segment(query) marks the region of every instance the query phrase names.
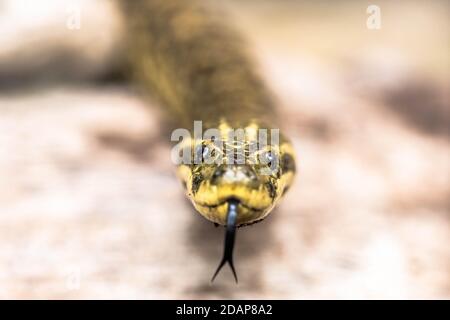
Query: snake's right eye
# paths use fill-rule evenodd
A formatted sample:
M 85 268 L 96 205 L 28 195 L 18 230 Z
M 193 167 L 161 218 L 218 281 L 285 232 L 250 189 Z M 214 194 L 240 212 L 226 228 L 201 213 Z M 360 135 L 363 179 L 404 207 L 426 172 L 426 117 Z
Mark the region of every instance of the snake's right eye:
M 276 165 L 278 163 L 278 159 L 277 155 L 275 151 L 272 151 L 268 150 L 270 151 L 265 151 L 261 154 L 259 160 L 260 158 L 261 163 L 266 164 L 270 167 L 272 167 L 272 165 Z

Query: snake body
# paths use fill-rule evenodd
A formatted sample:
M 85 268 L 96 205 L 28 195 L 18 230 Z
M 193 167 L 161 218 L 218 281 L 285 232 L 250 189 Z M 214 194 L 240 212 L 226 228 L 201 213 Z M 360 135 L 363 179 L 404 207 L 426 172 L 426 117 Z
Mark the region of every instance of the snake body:
M 189 198 L 198 212 L 208 220 L 227 227 L 224 258 L 216 273 L 225 262 L 229 262 L 234 272 L 232 257 L 235 227 L 251 224 L 262 220 L 269 214 L 292 183 L 295 172 L 295 158 L 292 146 L 286 137 L 281 133 L 278 145 L 267 145 L 256 152 L 250 152 L 250 147 L 256 140 L 260 129 L 279 129 L 274 100 L 255 68 L 242 40 L 236 32 L 202 2 L 181 0 L 134 0 L 121 2 L 127 18 L 126 50 L 130 69 L 137 83 L 166 109 L 169 122 L 176 128 L 181 127 L 192 131 L 194 121 L 202 121 L 203 130 L 216 127 L 220 136 L 210 140 L 203 137 L 184 140 L 183 144 L 193 156 L 200 153 L 200 158 L 206 153 L 215 157 L 231 150 L 245 159 L 245 163 L 236 164 L 225 156 L 220 163 L 185 163 L 178 165 L 177 171 Z M 229 136 L 230 129 L 242 128 L 245 137 L 238 143 Z M 215 144 L 216 140 L 224 141 L 220 148 Z M 265 156 L 269 161 L 261 161 Z

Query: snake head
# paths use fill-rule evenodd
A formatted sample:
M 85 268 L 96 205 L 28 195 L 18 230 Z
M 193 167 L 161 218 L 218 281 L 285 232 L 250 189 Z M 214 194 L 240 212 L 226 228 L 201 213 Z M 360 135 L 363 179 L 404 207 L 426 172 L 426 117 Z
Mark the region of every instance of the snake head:
M 278 146 L 268 146 L 260 150 L 250 151 L 251 141 L 245 140 L 241 143 L 229 143 L 219 144 L 215 141 L 207 140 L 202 140 L 190 143 L 194 157 L 201 160 L 189 165 L 183 164 L 178 167 L 178 173 L 182 180 L 189 198 L 198 212 L 208 220 L 221 225 L 227 225 L 227 216 L 228 202 L 232 199 L 238 201 L 236 225 L 240 226 L 255 223 L 265 218 L 271 211 L 279 200 L 289 187 L 295 172 L 295 162 L 292 147 L 288 141 L 282 140 Z

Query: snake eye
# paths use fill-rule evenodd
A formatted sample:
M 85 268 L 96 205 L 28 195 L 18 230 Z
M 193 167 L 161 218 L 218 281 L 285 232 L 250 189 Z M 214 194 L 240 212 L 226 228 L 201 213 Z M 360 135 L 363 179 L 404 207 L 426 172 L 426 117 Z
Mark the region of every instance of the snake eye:
M 210 148 L 208 146 L 204 146 L 202 152 L 202 156 L 205 161 L 208 157 L 209 155 L 210 157 Z M 212 153 L 211 154 L 212 156 Z
M 273 151 L 263 151 L 265 152 L 261 153 L 259 158 L 261 163 L 263 164 L 267 164 L 270 167 L 274 166 L 278 163 L 278 159 L 277 154 Z
M 216 154 L 216 153 L 213 147 L 205 144 L 204 142 L 202 145 L 196 147 L 196 158 L 199 163 L 208 163 L 211 161 L 210 159 L 214 158 Z
M 204 146 L 202 154 L 204 163 L 209 164 L 213 164 L 218 158 L 218 154 L 219 156 L 217 149 L 213 146 L 215 145 Z
M 283 155 L 281 159 L 281 165 L 283 172 L 294 172 L 296 171 L 295 162 L 294 158 L 290 155 L 286 153 L 286 154 Z

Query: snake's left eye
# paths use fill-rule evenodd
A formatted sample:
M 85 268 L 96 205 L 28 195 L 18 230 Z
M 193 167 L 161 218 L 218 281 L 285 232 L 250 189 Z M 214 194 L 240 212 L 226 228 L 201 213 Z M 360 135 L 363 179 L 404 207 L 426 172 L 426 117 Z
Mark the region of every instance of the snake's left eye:
M 261 163 L 263 164 L 267 164 L 269 167 L 276 166 L 278 162 L 278 157 L 276 153 L 276 152 L 269 150 L 270 151 L 265 151 L 262 153 L 261 153 L 259 158 Z

